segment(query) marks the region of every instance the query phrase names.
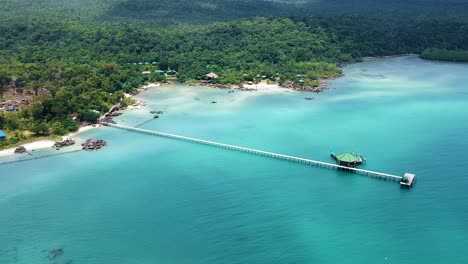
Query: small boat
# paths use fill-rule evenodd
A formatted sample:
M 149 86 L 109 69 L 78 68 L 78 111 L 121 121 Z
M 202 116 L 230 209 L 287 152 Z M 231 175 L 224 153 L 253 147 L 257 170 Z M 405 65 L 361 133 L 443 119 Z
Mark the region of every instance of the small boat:
M 159 118 L 159 115 L 154 115 L 153 118 L 155 119 Z

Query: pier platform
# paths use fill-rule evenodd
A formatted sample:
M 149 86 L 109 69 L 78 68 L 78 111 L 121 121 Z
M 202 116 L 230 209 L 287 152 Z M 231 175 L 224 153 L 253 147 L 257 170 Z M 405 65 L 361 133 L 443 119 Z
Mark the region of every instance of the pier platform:
M 121 125 L 101 122 L 102 125 L 135 132 L 151 135 L 185 141 L 221 148 L 248 153 L 256 155 L 279 159 L 313 166 L 331 169 L 339 169 L 385 180 L 398 181 L 402 184 L 402 182 L 411 179 L 403 184 L 411 186 L 416 175 L 408 173 L 404 174 L 410 176 L 401 176 L 385 173 L 361 169 L 350 167 L 314 160 L 271 152 L 248 148 L 200 139 L 183 136 L 156 131 Z
M 415 174 L 407 173 L 405 173 L 400 182 L 400 186 L 405 188 L 409 188 L 412 187 L 415 180 Z

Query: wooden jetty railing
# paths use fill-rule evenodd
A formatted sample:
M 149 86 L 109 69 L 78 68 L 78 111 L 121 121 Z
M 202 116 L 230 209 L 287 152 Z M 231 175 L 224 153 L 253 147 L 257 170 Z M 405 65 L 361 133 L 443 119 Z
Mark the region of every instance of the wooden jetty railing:
M 333 169 L 341 169 L 358 173 L 364 175 L 381 178 L 386 180 L 401 181 L 403 177 L 401 176 L 378 172 L 373 171 L 347 167 L 325 162 L 308 159 L 286 155 L 254 149 L 237 146 L 210 141 L 194 138 L 161 132 L 126 126 L 122 125 L 101 122 L 103 125 L 136 132 L 181 140 L 228 149 L 269 157 L 280 159 L 303 164 Z

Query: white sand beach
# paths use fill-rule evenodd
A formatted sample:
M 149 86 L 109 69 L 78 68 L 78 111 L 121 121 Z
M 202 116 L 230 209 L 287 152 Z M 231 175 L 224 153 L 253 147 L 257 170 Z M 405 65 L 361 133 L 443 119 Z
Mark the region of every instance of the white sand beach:
M 53 147 L 55 141 L 49 140 L 40 140 L 29 143 L 24 144 L 21 146 L 24 146 L 28 152 L 34 151 L 40 149 Z M 62 139 L 66 139 L 71 138 L 79 134 L 89 130 L 94 129 L 101 127 L 101 125 L 96 124 L 98 125 L 91 125 L 80 127 L 78 131 L 70 133 L 62 137 Z M 13 147 L 13 148 L 6 149 L 4 150 L 0 150 L 0 157 L 3 157 L 16 154 L 14 152 L 16 148 L 17 147 Z
M 291 92 L 291 90 L 280 87 L 278 84 L 268 84 L 267 81 L 263 80 L 257 84 L 253 84 L 249 85 L 250 84 L 245 84 L 244 83 L 243 88 L 252 89 L 256 89 L 257 91 L 272 92 Z
M 146 85 L 144 85 L 140 88 L 147 90 L 145 89 L 155 88 L 161 86 L 161 84 L 159 83 L 150 83 Z
M 54 141 L 50 140 L 41 140 L 33 142 L 24 144 L 23 145 L 29 153 L 29 151 L 31 151 L 45 148 L 49 148 L 53 146 L 54 145 Z M 0 150 L 0 157 L 8 156 L 11 155 L 15 154 L 14 152 L 16 148 L 14 148 L 16 147 L 7 149 L 3 150 Z

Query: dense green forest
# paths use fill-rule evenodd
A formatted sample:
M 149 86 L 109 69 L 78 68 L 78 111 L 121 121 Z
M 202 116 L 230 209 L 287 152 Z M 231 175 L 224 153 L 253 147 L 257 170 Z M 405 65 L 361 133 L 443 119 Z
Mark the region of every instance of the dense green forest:
M 64 20 L 78 20 L 82 22 L 125 22 L 150 24 L 159 27 L 185 25 L 204 24 L 262 16 L 270 16 L 281 17 L 298 16 L 355 14 L 381 18 L 391 18 L 397 16 L 402 16 L 410 18 L 423 17 L 434 17 L 442 19 L 452 18 L 463 19 L 468 18 L 468 0 L 102 0 L 98 1 L 92 0 L 43 0 L 39 1 L 23 0 L 3 0 L 0 9 L 0 20 L 26 17 L 30 18 Z
M 80 122 L 93 122 L 102 113 L 118 102 L 129 103 L 123 99 L 123 92 L 133 92 L 146 81 L 164 81 L 165 77 L 154 72 L 158 70 L 175 70 L 180 81 L 197 80 L 209 72 L 215 72 L 221 77 L 216 82 L 234 84 L 256 79 L 258 75 L 277 76 L 280 83 L 289 80 L 297 81 L 298 75 L 311 85 L 316 84 L 318 79 L 335 77 L 341 73 L 339 64 L 356 61 L 364 57 L 414 53 L 437 54 L 442 50 L 468 50 L 468 23 L 463 19 L 453 19 L 422 16 L 411 18 L 401 14 L 390 17 L 367 16 L 360 14 L 306 15 L 304 10 L 297 11 L 298 5 L 286 5 L 282 2 L 208 0 L 204 1 L 89 1 L 80 4 L 75 0 L 60 2 L 49 0 L 31 3 L 37 8 L 20 15 L 17 11 L 25 8 L 29 1 L 21 0 L 7 0 L 2 14 L 9 10 L 0 23 L 0 100 L 6 101 L 12 89 L 25 89 L 36 95 L 30 104 L 17 112 L 0 112 L 0 129 L 4 129 L 10 135 L 8 141 L 0 141 L 0 147 L 13 144 L 32 136 L 41 136 L 51 134 L 61 135 L 74 130 Z M 153 21 L 154 15 L 167 18 Z M 142 71 L 152 71 L 150 75 L 141 75 Z M 190 21 L 200 25 L 183 25 Z M 205 23 L 232 19 L 227 22 Z M 38 14 L 49 14 L 42 17 Z
M 468 62 L 468 51 L 464 50 L 451 50 L 445 49 L 429 48 L 424 50 L 421 54 L 421 58 L 433 60 L 447 61 L 460 62 Z

